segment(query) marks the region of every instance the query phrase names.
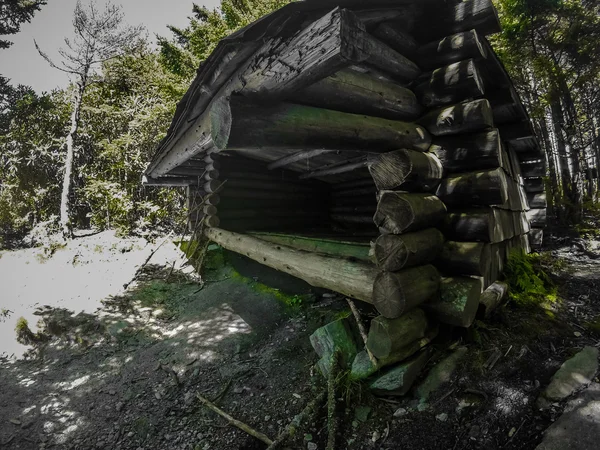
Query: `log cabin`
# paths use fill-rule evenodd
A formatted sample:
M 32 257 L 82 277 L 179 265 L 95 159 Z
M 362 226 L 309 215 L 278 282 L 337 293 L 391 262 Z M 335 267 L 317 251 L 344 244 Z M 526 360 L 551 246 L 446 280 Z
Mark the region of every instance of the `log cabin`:
M 485 37 L 501 31 L 498 17 L 491 0 L 307 0 L 292 3 L 223 39 L 199 68 L 196 77 L 178 106 L 171 125 L 143 176 L 144 185 L 187 186 L 191 227 L 200 226 L 205 237 L 227 249 L 321 287 L 373 305 L 385 320 L 395 320 L 414 310 L 424 310 L 428 319 L 466 328 L 473 322 L 482 293 L 499 278 L 509 251 L 517 247 L 526 250 L 540 246 L 546 205 L 544 190 L 545 161 L 524 108 L 507 73 Z

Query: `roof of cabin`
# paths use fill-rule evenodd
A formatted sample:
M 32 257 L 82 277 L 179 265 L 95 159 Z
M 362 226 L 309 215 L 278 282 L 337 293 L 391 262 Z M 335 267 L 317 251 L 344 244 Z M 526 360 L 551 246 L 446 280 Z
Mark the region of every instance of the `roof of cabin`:
M 373 17 L 379 11 L 384 11 L 389 15 L 390 11 L 397 9 L 398 13 L 396 19 L 402 22 L 404 31 L 418 30 L 423 27 L 419 23 L 420 17 L 424 20 L 439 8 L 431 9 L 431 4 L 443 2 L 451 3 L 447 0 L 372 0 L 366 9 L 364 0 L 305 0 L 289 4 L 222 39 L 209 57 L 201 63 L 196 76 L 190 87 L 177 106 L 175 114 L 165 138 L 160 142 L 151 162 L 145 172 L 147 176 L 160 177 L 167 172 L 164 161 L 166 156 L 177 147 L 182 136 L 190 129 L 236 72 L 254 55 L 268 39 L 291 36 L 303 29 L 309 24 L 337 7 L 350 9 L 361 18 L 369 30 L 369 17 Z M 506 82 L 514 102 L 512 110 L 508 109 L 503 112 L 528 121 L 528 117 L 508 76 L 500 61 L 494 56 L 486 68 L 493 76 Z

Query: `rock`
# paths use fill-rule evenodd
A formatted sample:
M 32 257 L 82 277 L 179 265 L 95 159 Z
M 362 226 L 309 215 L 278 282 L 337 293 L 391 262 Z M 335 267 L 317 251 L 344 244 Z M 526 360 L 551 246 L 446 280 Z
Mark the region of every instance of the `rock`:
M 118 412 L 122 411 L 123 407 L 124 407 L 124 403 L 122 402 L 118 402 L 116 405 L 116 411 Z
M 310 337 L 310 341 L 315 351 L 321 359 L 317 364 L 322 374 L 326 376 L 329 371 L 331 358 L 335 351 L 340 351 L 340 366 L 343 368 L 349 367 L 358 352 L 357 338 L 353 323 L 347 318 L 343 318 L 332 322 L 316 330 Z
M 446 413 L 441 413 L 437 415 L 436 416 L 436 420 L 443 422 L 446 422 L 448 419 L 448 414 Z
M 406 394 L 410 389 L 423 368 L 431 356 L 431 349 L 426 348 L 417 356 L 390 369 L 374 380 L 369 386 L 372 391 L 377 394 L 388 395 L 396 395 L 401 396 Z
M 598 438 L 600 435 L 600 384 L 594 383 L 577 395 L 577 397 L 568 403 L 562 416 L 548 428 L 544 434 L 544 438 L 542 442 L 535 450 L 587 450 L 598 448 Z
M 467 354 L 467 347 L 461 347 L 454 352 L 454 353 L 435 365 L 426 378 L 419 386 L 416 391 L 416 394 L 419 400 L 420 405 L 424 405 L 430 397 L 430 395 L 450 380 L 459 363 Z
M 366 422 L 371 411 L 370 407 L 363 405 L 359 405 L 355 410 L 355 419 L 362 422 Z
M 588 346 L 571 358 L 563 363 L 559 370 L 554 374 L 549 385 L 538 400 L 538 406 L 542 407 L 546 407 L 548 402 L 559 401 L 566 398 L 587 385 L 591 382 L 598 369 L 598 348 Z
M 480 279 L 465 277 L 443 277 L 440 286 L 440 292 L 439 297 L 431 300 L 422 305 L 427 312 L 439 322 L 465 328 L 471 326 L 477 314 L 481 294 L 483 290 L 483 284 Z
M 15 425 L 21 425 L 22 422 L 20 420 L 16 419 L 10 419 L 10 423 L 14 424 Z
M 393 416 L 397 418 L 405 416 L 407 413 L 408 415 L 408 410 L 404 408 L 398 408 L 393 414 Z
M 271 420 L 271 416 L 270 415 L 266 415 L 264 418 L 264 421 L 267 422 Z
M 307 450 L 317 450 L 318 448 L 317 444 L 313 443 L 314 442 L 309 442 L 307 445 Z

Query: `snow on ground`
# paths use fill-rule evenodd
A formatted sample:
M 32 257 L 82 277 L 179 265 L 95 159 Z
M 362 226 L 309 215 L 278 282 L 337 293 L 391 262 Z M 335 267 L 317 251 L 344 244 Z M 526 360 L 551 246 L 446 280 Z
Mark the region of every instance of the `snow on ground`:
M 121 294 L 124 290 L 124 284 L 131 281 L 137 269 L 160 244 L 164 240 L 158 239 L 154 242 L 149 242 L 142 238 L 118 238 L 113 230 L 74 239 L 64 248 L 59 249 L 49 258 L 45 257 L 43 248 L 34 248 L 0 252 L 0 310 L 5 309 L 9 311 L 5 318 L 0 317 L 0 355 L 20 357 L 28 348 L 16 342 L 14 329 L 19 317 L 24 317 L 29 323 L 30 328 L 35 332 L 38 317 L 33 314 L 36 308 L 45 305 L 64 308 L 78 312 L 93 312 L 100 308 L 102 299 Z M 168 239 L 152 257 L 150 263 L 170 266 L 175 262 L 175 269 L 180 268 L 184 262 L 183 253 Z

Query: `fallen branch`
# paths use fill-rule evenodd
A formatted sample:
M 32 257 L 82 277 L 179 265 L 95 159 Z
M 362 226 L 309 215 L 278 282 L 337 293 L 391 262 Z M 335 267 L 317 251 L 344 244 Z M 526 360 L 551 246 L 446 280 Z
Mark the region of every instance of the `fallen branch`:
M 250 435 L 258 439 L 266 444 L 270 446 L 273 444 L 273 441 L 265 435 L 255 430 L 249 426 L 242 422 L 234 418 L 219 408 L 210 401 L 198 393 L 196 393 L 197 398 L 206 406 L 213 411 L 223 417 L 231 424 L 235 426 Z
M 328 438 L 326 450 L 335 450 L 336 442 L 336 437 L 338 425 L 336 414 L 336 397 L 337 377 L 339 370 L 339 351 L 337 351 L 332 355 L 331 362 L 331 366 L 329 371 L 327 383 L 328 393 Z
M 137 279 L 137 278 L 141 273 L 142 271 L 149 262 L 154 255 L 171 237 L 173 233 L 172 230 L 161 242 L 150 254 L 143 263 L 136 271 L 132 279 L 128 282 L 123 285 L 124 289 L 127 289 L 132 282 Z
M 373 366 L 377 368 L 379 363 L 375 356 L 372 353 L 367 346 L 367 334 L 359 312 L 354 303 L 350 298 L 346 298 L 347 301 L 356 321 L 359 331 L 365 345 L 365 349 L 370 360 Z
M 267 450 L 275 450 L 281 446 L 288 438 L 294 435 L 296 431 L 307 418 L 316 414 L 319 408 L 319 405 L 325 402 L 327 391 L 323 390 L 310 402 L 305 407 L 286 427 L 283 431 Z

